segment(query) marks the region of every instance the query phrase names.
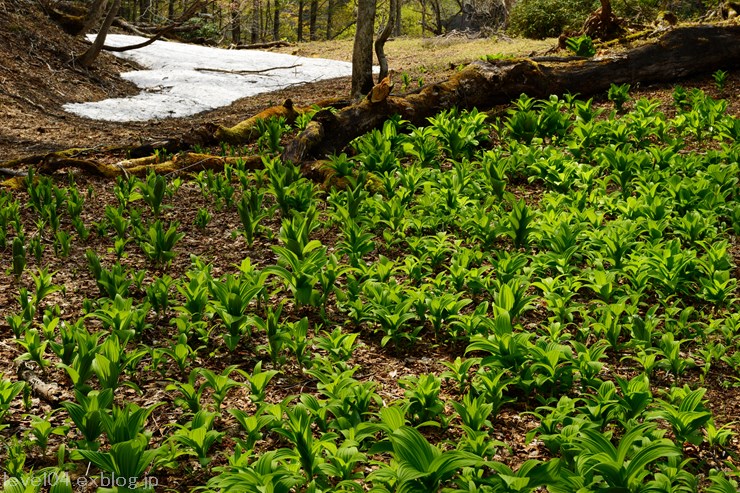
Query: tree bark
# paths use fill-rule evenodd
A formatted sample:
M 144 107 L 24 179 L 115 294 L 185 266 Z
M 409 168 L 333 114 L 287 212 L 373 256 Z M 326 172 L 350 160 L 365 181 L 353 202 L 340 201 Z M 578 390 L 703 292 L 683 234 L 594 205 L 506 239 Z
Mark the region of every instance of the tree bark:
M 679 28 L 669 31 L 656 40 L 625 52 L 603 57 L 564 63 L 561 58 L 549 58 L 503 60 L 493 63 L 476 61 L 447 81 L 426 87 L 419 92 L 405 97 L 388 97 L 384 102 L 376 104 L 363 100 L 334 114 L 328 111 L 318 113 L 307 129 L 286 146 L 283 158 L 296 163 L 312 158 L 320 158 L 339 151 L 355 138 L 381 126 L 388 117 L 396 114 L 416 125 L 423 125 L 427 118 L 451 107 L 487 109 L 496 105 L 508 103 L 523 93 L 535 98 L 545 98 L 553 94 L 576 93 L 586 97 L 606 91 L 612 83 L 646 84 L 679 80 L 696 74 L 713 72 L 718 69 L 735 70 L 740 67 L 740 26 L 714 26 L 705 25 Z
M 310 4 L 309 15 L 309 32 L 310 40 L 314 41 L 318 39 L 317 21 L 318 11 L 318 0 L 311 0 Z
M 280 38 L 280 14 L 281 4 L 279 0 L 274 0 L 274 8 L 273 31 L 273 40 L 277 42 Z
M 326 40 L 332 40 L 333 20 L 334 0 L 328 0 L 327 10 L 326 25 Z
M 395 25 L 393 35 L 398 37 L 402 35 L 401 12 L 402 14 L 402 0 L 395 0 Z
M 303 40 L 304 10 L 305 0 L 298 0 L 298 8 L 297 31 L 297 42 L 302 42 Z
M 373 87 L 372 68 L 373 54 L 372 50 L 373 42 L 373 35 L 376 7 L 376 0 L 358 0 L 358 10 L 352 62 L 352 77 L 351 94 L 353 98 L 360 98 L 369 91 Z
M 260 37 L 260 22 L 259 18 L 260 12 L 260 0 L 253 0 L 252 11 L 252 20 L 250 32 L 250 42 L 253 44 L 258 42 Z
M 114 0 L 100 30 L 97 35 L 92 45 L 77 59 L 77 63 L 86 68 L 92 65 L 92 64 L 103 48 L 108 31 L 120 8 L 121 0 Z
M 81 31 L 82 36 L 84 36 L 94 28 L 97 24 L 105 11 L 105 8 L 107 4 L 107 0 L 95 0 L 91 6 L 85 19 L 85 21 Z
M 230 8 L 232 43 L 236 45 L 240 44 L 241 40 L 241 6 L 239 1 L 235 0 L 231 2 Z
M 400 0 L 389 0 L 389 18 L 384 28 L 376 40 L 374 46 L 380 68 L 378 78 L 379 81 L 386 77 L 388 73 L 388 61 L 384 51 L 384 46 L 392 31 L 395 25 L 396 8 Z

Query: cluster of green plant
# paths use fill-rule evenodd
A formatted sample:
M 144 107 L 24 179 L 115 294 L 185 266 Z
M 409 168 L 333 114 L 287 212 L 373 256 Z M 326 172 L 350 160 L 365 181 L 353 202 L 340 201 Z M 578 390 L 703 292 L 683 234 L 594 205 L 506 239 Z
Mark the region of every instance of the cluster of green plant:
M 520 0 L 514 4 L 509 17 L 509 31 L 514 34 L 525 37 L 536 39 L 543 39 L 549 37 L 556 37 L 565 32 L 575 32 L 580 30 L 588 16 L 600 7 L 599 2 L 580 0 L 576 2 L 566 2 L 558 0 Z M 666 7 L 681 20 L 694 19 L 706 14 L 707 2 L 678 1 L 667 4 L 653 0 L 638 0 L 634 1 L 618 0 L 612 0 L 611 6 L 615 15 L 638 24 L 650 24 L 663 15 Z M 708 2 L 712 5 L 716 8 L 716 2 Z
M 519 36 L 536 39 L 541 39 L 559 36 L 562 32 L 577 30 L 581 27 L 589 14 L 595 10 L 592 0 L 580 0 L 573 2 L 565 2 L 558 0 L 521 0 L 515 3 L 509 15 L 508 28 L 511 33 Z
M 492 121 L 481 112 L 452 110 L 435 115 L 421 128 L 395 117 L 351 144 L 355 154 L 332 156 L 329 164 L 347 185 L 324 192 L 277 156 L 282 124 L 266 131 L 264 169 L 252 172 L 239 165 L 197 175 L 191 188 L 206 201 L 190 205 L 194 227 L 166 219 L 180 188 L 153 174 L 144 179 L 121 178 L 111 187 L 117 203 L 103 208 L 94 246 L 77 236 L 72 247 L 85 251 L 90 290 L 77 310 L 57 304 L 59 275 L 27 255 L 29 232 L 69 228 L 86 206 L 73 184 L 63 188 L 44 178 L 38 188 L 0 194 L 0 220 L 10 257 L 2 263 L 14 277 L 14 302 L 6 317 L 19 362 L 34 362 L 43 372 L 58 369 L 66 396 L 58 412 L 29 414 L 27 428 L 5 428 L 4 469 L 22 485 L 46 470 L 78 476 L 89 468 L 130 480 L 120 491 L 150 488 L 147 477 L 192 477 L 204 491 L 637 491 L 698 491 L 703 479 L 711 492 L 736 489 L 730 464 L 698 462 L 687 453 L 693 446 L 714 459 L 732 451 L 733 428 L 714 419 L 703 382 L 723 374 L 727 387 L 740 383 L 740 315 L 731 237 L 740 233 L 738 118 L 726 114 L 727 103 L 696 90 L 674 89 L 675 115 L 668 118 L 656 101 L 629 98 L 629 86 L 613 86 L 611 111 L 572 96 L 537 100 L 521 95 L 506 114 Z M 248 245 L 240 262 L 225 267 L 192 254 L 188 266 L 173 266 L 178 240 L 204 236 L 212 217 L 232 226 L 231 237 Z M 525 439 L 540 455 L 512 468 L 500 430 L 507 416 L 526 411 L 535 424 Z M 27 393 L 25 383 L 0 374 L 0 428 Z M 358 357 L 364 344 L 391 363 L 399 381 L 377 380 L 367 360 Z M 424 355 L 432 345 L 450 358 L 415 374 L 403 368 L 407 354 Z M 155 405 L 142 395 L 154 385 L 168 397 Z M 39 224 L 25 224 L 18 210 L 25 202 Z M 130 262 L 129 241 L 139 246 L 141 263 Z
M 588 57 L 592 57 L 597 53 L 592 39 L 586 35 L 580 35 L 582 36 L 567 38 L 566 41 L 566 47 L 577 56 Z

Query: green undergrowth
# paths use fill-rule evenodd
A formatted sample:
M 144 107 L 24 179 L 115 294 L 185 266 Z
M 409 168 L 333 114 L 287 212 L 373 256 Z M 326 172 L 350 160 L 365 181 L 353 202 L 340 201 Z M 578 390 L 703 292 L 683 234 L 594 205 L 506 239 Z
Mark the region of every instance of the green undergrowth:
M 620 101 L 620 113 L 571 96 L 538 101 L 522 95 L 504 117 L 492 122 L 476 111 L 447 110 L 417 129 L 396 118 L 352 143 L 346 154 L 332 157 L 329 164 L 348 187 L 324 191 L 279 158 L 279 135 L 263 139 L 264 170 L 249 171 L 238 165 L 219 173 L 201 172 L 192 183 L 173 177 L 119 178 L 100 218 L 86 214 L 98 191 L 31 175 L 27 191 L 0 193 L 0 248 L 15 302 L 5 313 L 5 344 L 17 348 L 18 361 L 34 364 L 39 375 L 57 375 L 63 403 L 50 412 L 9 372 L 0 381 L 2 429 L 7 491 L 34 491 L 31 480 L 67 472 L 52 491 L 72 491 L 83 477 L 118 478 L 117 491 L 194 487 L 201 491 L 590 492 L 736 491 L 734 467 L 722 459 L 735 454 L 731 416 L 713 416 L 706 393 L 737 395 L 740 355 L 736 238 L 740 230 L 739 119 L 726 113 L 726 103 L 696 90 L 675 89 L 676 115 L 666 117 L 655 100 Z M 248 245 L 240 262 L 223 267 L 189 252 L 216 232 L 208 230 L 215 217 L 228 217 L 233 241 Z M 442 359 L 432 370 L 402 377 L 371 378 L 374 364 L 402 367 L 407 355 Z M 72 254 L 84 250 L 82 288 L 54 284 Z M 190 186 L 205 201 L 186 220 L 183 195 Z M 511 423 L 516 415 L 532 424 L 526 436 Z M 64 288 L 73 302 L 59 300 Z M 522 456 L 524 442 L 535 454 Z

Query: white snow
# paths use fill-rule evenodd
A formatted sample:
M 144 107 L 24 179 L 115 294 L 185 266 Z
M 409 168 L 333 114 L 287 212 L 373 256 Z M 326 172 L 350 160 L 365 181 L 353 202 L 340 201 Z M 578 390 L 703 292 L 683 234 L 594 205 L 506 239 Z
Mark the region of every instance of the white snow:
M 123 58 L 135 61 L 149 70 L 122 73 L 122 77 L 135 83 L 143 91 L 134 97 L 108 99 L 96 102 L 66 104 L 64 108 L 68 111 L 87 118 L 111 121 L 142 121 L 172 117 L 183 117 L 227 105 L 240 98 L 282 89 L 288 86 L 351 75 L 351 63 L 324 59 L 299 57 L 284 54 L 250 50 L 231 50 L 161 41 L 156 41 L 150 45 L 143 48 L 115 54 Z M 125 46 L 140 43 L 146 39 L 137 36 L 109 34 L 105 43 L 111 46 Z M 212 69 L 230 72 L 259 71 L 276 67 L 287 67 L 256 73 L 228 73 L 195 69 Z

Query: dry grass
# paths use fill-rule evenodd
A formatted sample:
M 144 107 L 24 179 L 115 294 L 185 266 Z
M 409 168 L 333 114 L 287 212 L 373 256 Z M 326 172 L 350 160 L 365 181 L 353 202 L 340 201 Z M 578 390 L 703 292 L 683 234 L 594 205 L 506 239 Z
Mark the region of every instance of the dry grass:
M 529 55 L 533 52 L 541 52 L 552 47 L 558 42 L 554 39 L 538 40 L 516 39 L 500 40 L 496 38 L 480 39 L 468 39 L 463 37 L 439 38 L 412 38 L 400 37 L 387 42 L 385 49 L 389 62 L 390 68 L 399 73 L 407 72 L 413 77 L 423 77 L 433 79 L 434 73 L 469 63 L 485 55 L 498 54 L 520 56 Z M 351 61 L 353 48 L 353 39 L 302 43 L 288 47 L 280 48 L 275 51 L 308 57 L 318 57 L 346 61 Z

